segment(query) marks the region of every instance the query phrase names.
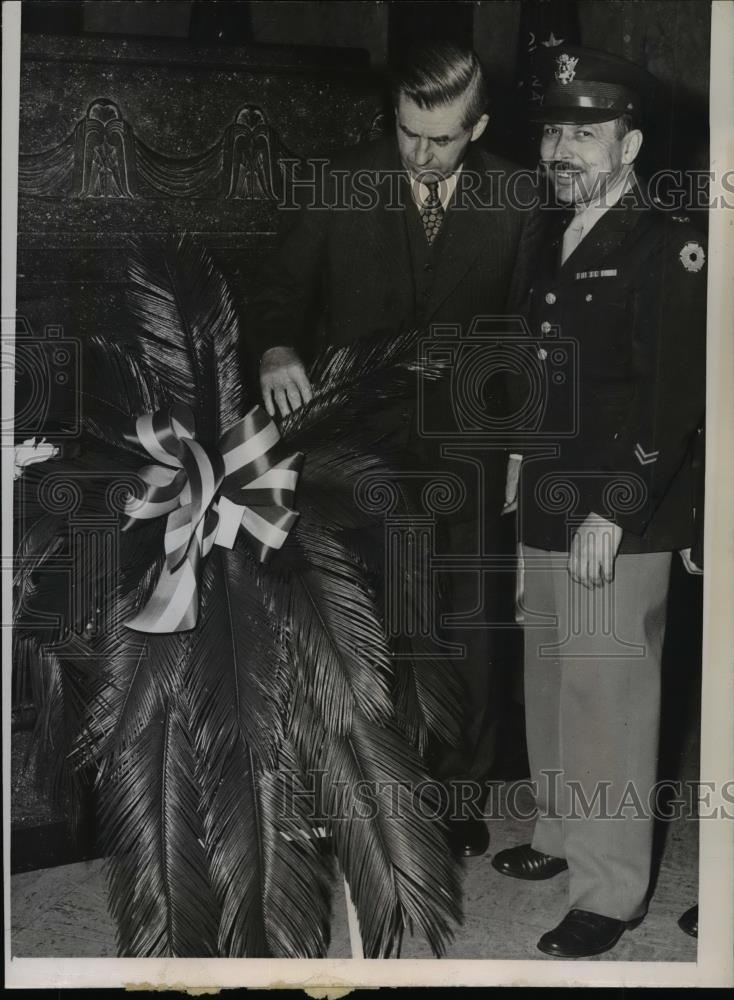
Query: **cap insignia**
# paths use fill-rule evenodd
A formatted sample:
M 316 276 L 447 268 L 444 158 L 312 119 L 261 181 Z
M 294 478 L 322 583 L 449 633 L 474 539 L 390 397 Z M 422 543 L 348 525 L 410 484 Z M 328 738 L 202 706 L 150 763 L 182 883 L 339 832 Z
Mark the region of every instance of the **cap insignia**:
M 558 56 L 556 60 L 557 67 L 555 73 L 555 77 L 560 83 L 565 84 L 572 82 L 575 77 L 575 72 L 578 61 L 578 57 L 569 56 L 566 52 Z

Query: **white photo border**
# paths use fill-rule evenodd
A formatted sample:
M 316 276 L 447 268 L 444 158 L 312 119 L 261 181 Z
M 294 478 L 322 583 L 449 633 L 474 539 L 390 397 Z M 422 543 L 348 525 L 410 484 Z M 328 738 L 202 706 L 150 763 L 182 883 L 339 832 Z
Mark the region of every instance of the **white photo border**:
M 734 984 L 734 824 L 723 817 L 700 823 L 699 848 L 700 899 L 698 957 L 696 963 L 461 960 L 346 960 L 13 958 L 11 954 L 10 869 L 10 765 L 12 541 L 12 487 L 13 344 L 15 328 L 18 136 L 20 61 L 20 1 L 3 1 L 2 204 L 2 473 L 3 833 L 6 987 L 205 988 L 238 986 L 346 990 L 357 987 L 392 986 L 586 985 L 597 986 L 726 986 Z M 706 470 L 703 674 L 700 781 L 713 782 L 719 794 L 734 772 L 734 389 L 734 212 L 722 206 L 710 211 L 709 251 Z M 721 174 L 734 168 L 734 4 L 729 0 L 712 0 L 710 100 L 712 199 L 725 197 Z M 711 806 L 726 806 L 721 794 L 712 798 Z

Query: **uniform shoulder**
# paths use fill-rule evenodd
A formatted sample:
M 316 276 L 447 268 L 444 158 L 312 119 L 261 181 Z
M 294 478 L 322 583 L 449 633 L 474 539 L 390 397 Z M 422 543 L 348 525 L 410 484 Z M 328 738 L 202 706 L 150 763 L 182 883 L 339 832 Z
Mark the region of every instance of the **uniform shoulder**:
M 668 210 L 653 204 L 649 214 L 651 228 L 664 253 L 677 258 L 685 272 L 697 273 L 704 269 L 707 258 L 707 240 L 705 232 L 692 216 L 682 210 Z
M 690 214 L 682 209 L 666 209 L 654 201 L 651 205 L 651 217 L 654 227 L 669 240 L 676 241 L 684 239 L 696 240 L 702 243 L 706 243 L 706 235 L 699 222 Z
M 482 149 L 477 149 L 477 162 L 483 172 L 497 176 L 508 182 L 513 178 L 518 177 L 531 185 L 537 173 L 532 169 L 526 168 L 515 162 Z
M 475 155 L 467 159 L 465 164 L 470 170 L 474 170 L 480 175 L 482 187 L 479 189 L 492 193 L 488 196 L 497 199 L 497 203 L 511 209 L 517 209 L 511 213 L 519 218 L 524 218 L 528 208 L 538 205 L 537 175 L 535 170 L 523 167 L 517 163 L 479 148 Z

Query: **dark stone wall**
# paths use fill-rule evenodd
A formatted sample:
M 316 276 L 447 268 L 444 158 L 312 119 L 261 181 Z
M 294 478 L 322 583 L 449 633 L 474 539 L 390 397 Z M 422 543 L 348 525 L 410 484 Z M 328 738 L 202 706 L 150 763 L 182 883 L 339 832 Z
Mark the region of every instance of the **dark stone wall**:
M 616 53 L 643 65 L 663 84 L 668 103 L 661 110 L 654 136 L 656 147 L 656 166 L 700 170 L 708 170 L 708 114 L 710 59 L 711 4 L 707 0 L 643 0 L 590 0 L 579 5 L 583 44 Z
M 16 435 L 19 440 L 41 432 L 63 443 L 71 433 L 62 400 L 82 358 L 85 338 L 95 333 L 111 336 L 125 331 L 131 322 L 124 300 L 128 248 L 132 239 L 185 231 L 195 234 L 216 257 L 243 311 L 260 261 L 275 240 L 278 218 L 276 205 L 282 157 L 321 156 L 366 137 L 381 106 L 378 88 L 363 50 L 268 46 L 204 46 L 173 40 L 34 33 L 23 35 L 21 69 L 17 312 L 27 322 L 16 349 Z M 33 737 L 17 723 L 28 707 L 27 683 L 14 694 L 12 854 L 14 871 L 77 860 L 94 852 L 94 806 L 84 798 L 78 837 L 74 838 L 60 810 L 39 787 L 24 757 Z M 245 367 L 253 379 L 255 365 Z
M 49 324 L 63 325 L 65 335 L 81 337 L 98 330 L 113 332 L 128 320 L 121 300 L 128 240 L 138 235 L 185 231 L 195 233 L 214 253 L 241 299 L 246 300 L 258 263 L 275 238 L 280 158 L 323 155 L 364 138 L 381 106 L 378 89 L 360 50 L 314 50 L 267 46 L 206 48 L 178 42 L 115 38 L 27 35 L 22 40 L 18 265 L 18 312 L 27 317 L 35 334 Z
M 576 4 L 581 44 L 615 53 L 643 65 L 662 83 L 668 100 L 655 120 L 649 124 L 645 169 L 708 169 L 708 96 L 709 92 L 711 9 L 710 0 L 581 0 Z M 498 152 L 504 144 L 512 149 L 511 132 L 514 126 L 511 109 L 517 109 L 515 70 L 522 0 L 490 0 L 476 5 L 474 16 L 474 46 L 482 60 L 491 83 L 495 99 L 495 112 L 487 140 Z

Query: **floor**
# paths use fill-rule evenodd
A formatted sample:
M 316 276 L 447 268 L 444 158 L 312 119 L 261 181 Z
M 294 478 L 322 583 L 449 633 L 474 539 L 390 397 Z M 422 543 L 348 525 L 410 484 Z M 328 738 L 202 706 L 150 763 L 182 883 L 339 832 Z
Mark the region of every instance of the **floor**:
M 461 959 L 545 959 L 535 946 L 539 936 L 560 921 L 566 909 L 567 872 L 545 883 L 527 883 L 501 876 L 491 866 L 491 853 L 529 840 L 531 823 L 501 816 L 489 820 L 491 843 L 487 855 L 465 862 L 464 919 L 446 956 Z M 12 955 L 21 957 L 110 957 L 115 955 L 115 929 L 107 910 L 103 862 L 97 860 L 25 872 L 11 877 Z M 598 960 L 691 962 L 696 960 L 696 942 L 678 929 L 677 918 L 697 900 L 698 823 L 691 816 L 671 821 L 659 830 L 657 877 L 647 917 L 639 927 L 624 934 L 617 946 Z M 695 579 L 680 573 L 672 590 L 664 668 L 660 777 L 692 782 L 698 778 L 700 690 L 700 634 L 690 627 L 692 602 L 700 604 L 700 587 L 693 590 Z M 336 893 L 329 958 L 351 956 L 345 904 L 341 893 Z M 505 740 L 516 761 L 525 758 L 521 719 Z M 403 958 L 432 958 L 424 941 L 409 938 L 403 943 Z M 529 814 L 531 802 L 519 800 L 523 813 Z M 19 785 L 27 780 L 19 773 Z
M 545 883 L 524 883 L 498 875 L 490 864 L 491 853 L 528 840 L 531 825 L 514 819 L 490 819 L 491 848 L 485 856 L 465 862 L 465 918 L 446 957 L 454 958 L 543 959 L 536 947 L 537 938 L 564 915 L 568 874 L 564 873 Z M 93 861 L 19 874 L 11 878 L 12 952 L 14 956 L 89 957 L 115 956 L 114 924 L 107 912 L 103 861 Z M 681 913 L 696 901 L 697 824 L 691 818 L 676 820 L 669 825 L 659 875 L 647 918 L 636 930 L 625 933 L 617 947 L 602 959 L 619 961 L 696 961 L 696 942 L 679 931 L 676 922 Z M 330 957 L 350 957 L 345 905 L 339 893 L 335 906 Z M 431 958 L 431 952 L 421 940 L 406 940 L 402 958 Z

